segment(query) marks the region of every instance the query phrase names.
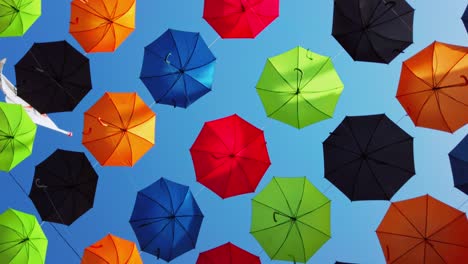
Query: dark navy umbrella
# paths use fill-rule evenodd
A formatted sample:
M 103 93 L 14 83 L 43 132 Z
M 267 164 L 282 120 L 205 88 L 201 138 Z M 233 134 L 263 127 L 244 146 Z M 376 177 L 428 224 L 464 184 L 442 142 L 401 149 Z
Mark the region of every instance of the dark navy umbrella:
M 355 263 L 342 262 L 336 261 L 335 264 L 357 264 Z
M 449 157 L 451 165 L 455 187 L 463 192 L 468 195 L 468 135 L 449 153 Z
M 168 262 L 195 247 L 203 217 L 203 215 L 188 187 L 162 178 L 157 181 L 146 188 L 138 192 L 130 223 L 135 233 L 142 251 L 149 253 Z
M 468 4 L 467 6 L 464 13 L 462 17 L 462 19 L 468 34 Z
M 186 108 L 211 90 L 213 81 L 215 62 L 216 59 L 213 55 L 199 33 L 181 31 L 169 29 L 153 42 L 145 47 L 143 63 L 140 78 L 148 89 L 157 103 Z

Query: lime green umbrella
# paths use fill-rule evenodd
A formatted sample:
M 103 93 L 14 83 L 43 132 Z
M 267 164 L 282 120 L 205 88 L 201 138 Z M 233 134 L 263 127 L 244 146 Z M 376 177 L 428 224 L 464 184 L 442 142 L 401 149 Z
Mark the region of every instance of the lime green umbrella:
M 266 63 L 262 74 L 256 86 L 256 89 L 265 109 L 267 116 L 293 126 L 299 129 L 328 118 L 332 117 L 337 103 L 344 86 L 334 68 L 331 58 L 314 53 L 301 47 L 297 47 L 275 57 L 269 58 Z
M 0 102 L 0 171 L 9 171 L 30 155 L 32 152 L 33 144 L 37 127 L 30 118 L 21 105 L 15 104 L 9 104 Z
M 273 177 L 272 181 L 256 196 L 252 199 L 252 216 L 251 229 L 250 233 L 254 236 L 271 259 L 305 263 L 331 237 L 330 224 L 330 209 L 331 201 L 316 188 L 304 177 L 287 178 Z
M 41 14 L 41 0 L 0 0 L 0 37 L 22 36 L 30 27 L 37 19 Z
M 0 215 L 0 263 L 5 264 L 41 264 L 45 263 L 48 241 L 44 234 L 42 229 L 34 215 L 27 214 L 13 209 L 8 209 Z

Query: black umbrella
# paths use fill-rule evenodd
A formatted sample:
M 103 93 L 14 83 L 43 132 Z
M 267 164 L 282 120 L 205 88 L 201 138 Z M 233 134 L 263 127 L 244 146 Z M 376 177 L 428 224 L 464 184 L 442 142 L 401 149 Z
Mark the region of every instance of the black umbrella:
M 46 221 L 70 225 L 93 206 L 98 176 L 91 165 L 84 153 L 57 149 L 54 153 L 45 160 L 36 166 L 34 178 L 29 196 L 37 209 L 43 220 Z
M 92 88 L 90 72 L 89 60 L 64 40 L 59 42 L 35 43 L 19 62 L 15 65 L 17 90 L 18 95 L 41 113 L 48 113 L 72 111 L 81 100 Z
M 462 20 L 465 26 L 465 27 L 468 34 L 468 4 L 467 6 L 464 13 L 462 17 Z
M 357 61 L 363 61 L 383 63 L 390 63 L 396 56 L 413 43 L 413 20 L 414 10 L 405 0 L 334 0 L 334 13 L 332 34 L 353 59 Z
M 400 128 L 385 115 L 377 115 L 346 117 L 323 143 L 325 170 L 325 177 L 346 195 L 351 201 L 362 200 L 390 200 L 393 195 L 415 174 L 413 150 L 413 138 Z

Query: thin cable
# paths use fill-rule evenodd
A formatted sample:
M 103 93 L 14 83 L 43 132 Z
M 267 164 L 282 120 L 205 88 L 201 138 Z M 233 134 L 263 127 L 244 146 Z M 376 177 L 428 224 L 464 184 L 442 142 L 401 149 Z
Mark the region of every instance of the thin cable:
M 98 161 L 97 161 L 91 166 L 94 168 L 98 165 Z
M 73 251 L 78 258 L 79 259 L 81 260 L 81 256 L 72 246 L 67 240 L 61 233 L 53 224 L 49 223 L 59 235 L 62 239 Z
M 207 187 L 203 186 L 196 192 L 198 193 L 195 193 L 194 198 L 196 198 L 202 191 L 206 189 L 206 188 Z
M 220 36 L 219 36 L 207 47 L 210 48 L 220 39 Z
M 342 54 L 343 54 L 344 50 L 345 49 L 341 49 L 337 54 L 333 56 L 331 60 L 332 62 L 338 57 Z
M 401 121 L 403 121 L 401 120 L 409 115 L 407 114 L 403 115 L 396 123 L 397 124 Z
M 28 193 L 26 191 L 16 179 L 11 172 L 8 172 L 8 173 L 17 185 L 27 197 L 29 197 Z
M 468 203 L 468 199 L 467 199 L 456 209 L 461 209 L 464 205 Z

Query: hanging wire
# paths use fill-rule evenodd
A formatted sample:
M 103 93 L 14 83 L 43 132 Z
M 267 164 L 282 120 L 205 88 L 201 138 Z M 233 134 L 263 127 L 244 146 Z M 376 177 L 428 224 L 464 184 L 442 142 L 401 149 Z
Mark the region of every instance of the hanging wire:
M 211 48 L 220 38 L 219 34 L 218 37 L 213 41 L 212 42 L 212 43 L 208 45 L 208 48 Z

